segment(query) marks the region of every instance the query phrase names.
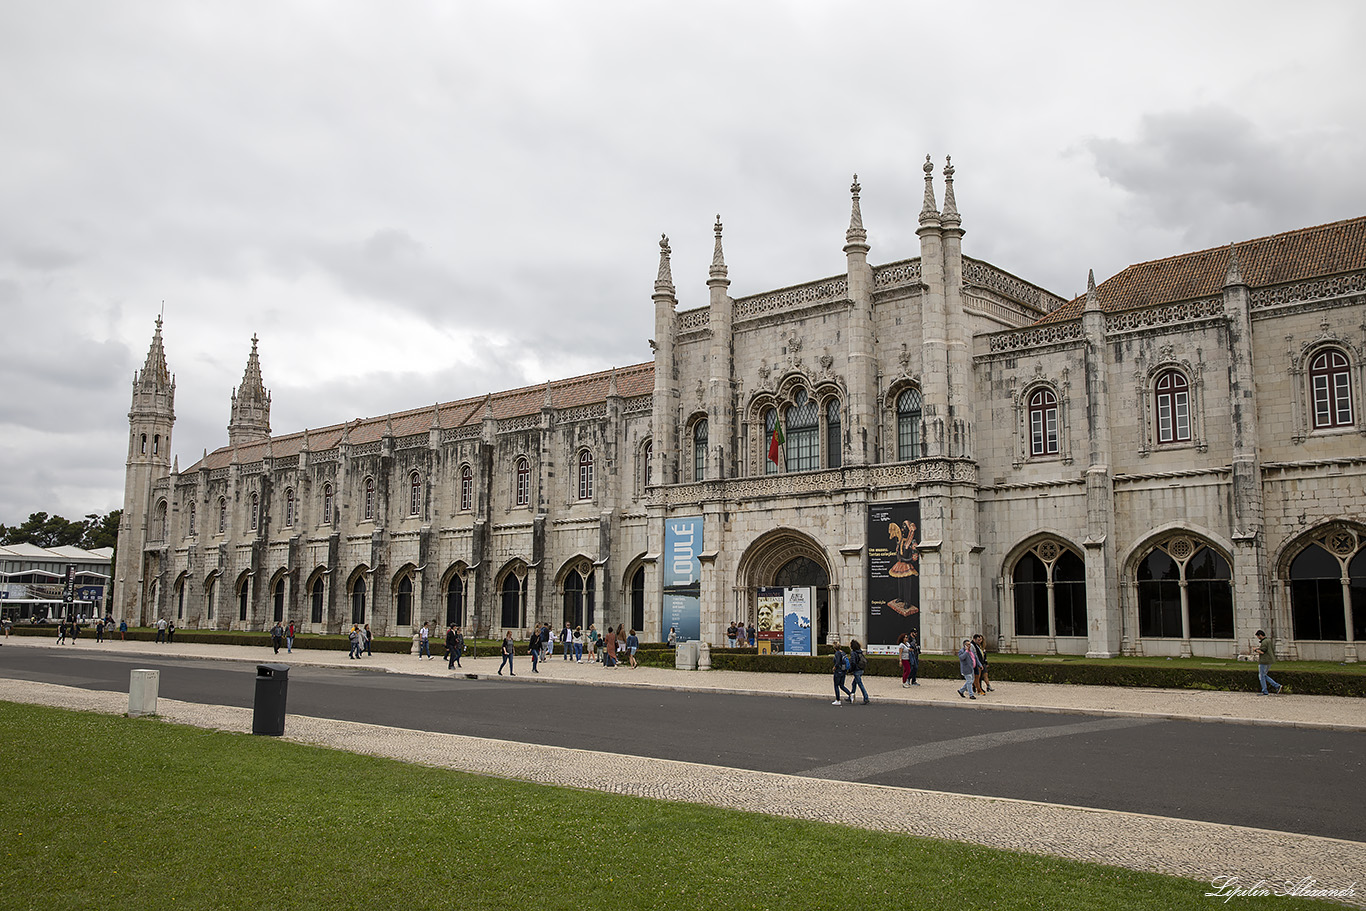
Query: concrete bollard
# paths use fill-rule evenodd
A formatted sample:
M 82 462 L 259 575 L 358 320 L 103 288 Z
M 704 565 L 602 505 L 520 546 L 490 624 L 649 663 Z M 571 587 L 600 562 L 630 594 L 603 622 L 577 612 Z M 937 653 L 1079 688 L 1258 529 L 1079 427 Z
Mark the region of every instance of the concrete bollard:
M 133 717 L 156 713 L 159 684 L 159 669 L 135 669 L 131 671 L 128 716 Z
M 705 640 L 698 641 L 698 650 L 697 669 L 703 671 L 712 669 L 709 643 Z

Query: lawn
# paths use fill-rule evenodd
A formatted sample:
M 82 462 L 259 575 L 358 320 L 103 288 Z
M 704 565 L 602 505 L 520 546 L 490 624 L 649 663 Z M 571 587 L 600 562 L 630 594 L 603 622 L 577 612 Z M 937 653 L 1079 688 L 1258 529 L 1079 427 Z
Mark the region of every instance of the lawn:
M 949 843 L 687 805 L 484 778 L 265 738 L 221 733 L 160 722 L 0 702 L 0 763 L 8 780 L 0 798 L 0 909 L 354 909 L 811 908 L 852 909 L 1106 908 L 1185 909 L 1206 905 L 1204 883 Z M 1325 908 L 1303 900 L 1243 898 L 1238 908 Z

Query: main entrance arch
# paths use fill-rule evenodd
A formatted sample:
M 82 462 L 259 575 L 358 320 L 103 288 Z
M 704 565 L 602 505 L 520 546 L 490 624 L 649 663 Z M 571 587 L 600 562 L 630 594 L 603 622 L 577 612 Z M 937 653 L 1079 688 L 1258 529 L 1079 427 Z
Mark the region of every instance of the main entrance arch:
M 735 620 L 742 620 L 751 628 L 757 618 L 757 596 L 759 588 L 808 586 L 815 589 L 815 609 L 813 619 L 817 641 L 823 641 L 832 633 L 839 633 L 830 624 L 836 613 L 838 585 L 831 570 L 832 562 L 818 543 L 805 533 L 789 528 L 778 528 L 766 533 L 751 544 L 741 558 L 737 572 Z

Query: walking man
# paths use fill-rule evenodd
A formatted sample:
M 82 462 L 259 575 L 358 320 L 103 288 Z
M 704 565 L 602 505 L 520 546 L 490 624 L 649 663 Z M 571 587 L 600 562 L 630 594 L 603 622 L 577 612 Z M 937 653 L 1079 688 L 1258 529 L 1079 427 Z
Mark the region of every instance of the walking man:
M 287 653 L 292 653 L 292 646 L 296 633 L 295 623 L 291 620 L 286 630 L 286 635 Z
M 1268 684 L 1274 687 L 1275 693 L 1279 694 L 1283 687 L 1269 676 L 1269 665 L 1275 661 L 1275 642 L 1274 637 L 1267 636 L 1264 630 L 1258 629 L 1255 634 L 1259 644 L 1252 649 L 1258 654 L 1258 662 L 1260 689 L 1260 695 L 1268 695 Z
M 970 640 L 963 640 L 962 647 L 958 653 L 960 664 L 960 672 L 965 680 L 964 686 L 957 691 L 960 697 L 966 697 L 976 700 L 976 695 L 973 688 L 976 666 L 976 661 L 974 651 L 971 646 Z
M 849 688 L 849 700 L 851 704 L 856 690 L 861 691 L 863 695 L 863 704 L 869 704 L 869 696 L 863 681 L 863 674 L 867 666 L 867 658 L 858 640 L 851 640 L 850 667 L 853 673 L 853 682 Z
M 842 697 L 848 697 L 852 702 L 852 691 L 846 689 L 844 685 L 846 679 L 848 667 L 848 659 L 838 642 L 836 642 L 832 667 L 835 699 L 832 704 L 837 706 L 841 704 Z
M 509 676 L 515 676 L 513 669 L 513 665 L 514 645 L 511 632 L 507 631 L 502 644 L 502 662 L 497 674 L 501 677 L 504 665 L 509 669 Z
M 918 636 L 915 631 L 911 631 L 909 635 L 910 657 L 910 685 L 914 686 L 918 685 L 918 659 L 921 652 L 921 648 L 918 640 Z
M 430 636 L 428 625 L 424 622 L 419 631 L 419 660 L 424 657 L 431 659 L 429 642 Z
M 542 636 L 542 630 L 539 626 L 534 628 L 531 637 L 529 641 L 528 652 L 531 658 L 533 667 L 533 673 L 539 673 L 538 666 L 538 662 L 543 660 L 540 656 L 540 652 Z

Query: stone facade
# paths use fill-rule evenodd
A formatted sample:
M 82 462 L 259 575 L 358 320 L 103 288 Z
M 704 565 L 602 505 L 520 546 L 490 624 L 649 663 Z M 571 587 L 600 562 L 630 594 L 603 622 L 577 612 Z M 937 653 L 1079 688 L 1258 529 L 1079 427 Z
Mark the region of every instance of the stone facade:
M 949 163 L 939 205 L 927 158 L 917 256 L 873 266 L 854 181 L 844 274 L 732 299 L 718 217 L 706 307 L 679 311 L 666 237 L 660 244 L 653 362 L 301 433 L 273 436 L 255 341 L 232 405 L 228 444 L 182 472 L 168 463 L 174 392 L 158 331 L 134 388 L 125 508 L 116 576 L 116 612 L 142 620 L 172 615 L 191 627 L 262 628 L 281 616 L 330 633 L 363 619 L 380 633 L 407 634 L 425 619 L 495 634 L 541 621 L 626 625 L 663 637 L 663 527 L 672 516 L 703 516 L 702 637 L 720 644 L 729 621 L 754 618 L 757 588 L 791 583 L 817 587 L 819 637 L 865 638 L 868 628 L 868 512 L 875 503 L 918 501 L 922 642 L 940 652 L 978 630 L 1003 651 L 1228 656 L 1245 652 L 1257 627 L 1276 632 L 1290 656 L 1354 661 L 1366 618 L 1366 219 L 1356 219 L 1131 266 L 1071 302 L 965 253 Z M 768 457 L 776 414 L 786 436 L 775 463 Z

